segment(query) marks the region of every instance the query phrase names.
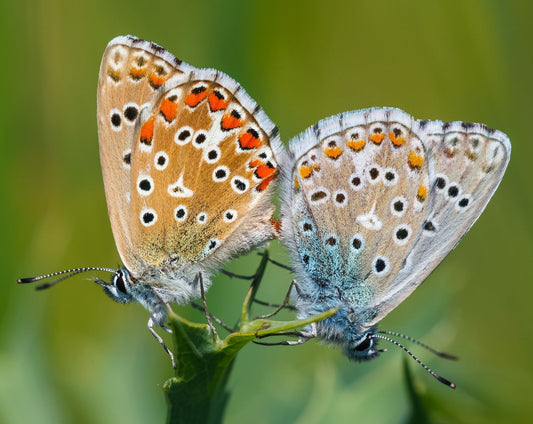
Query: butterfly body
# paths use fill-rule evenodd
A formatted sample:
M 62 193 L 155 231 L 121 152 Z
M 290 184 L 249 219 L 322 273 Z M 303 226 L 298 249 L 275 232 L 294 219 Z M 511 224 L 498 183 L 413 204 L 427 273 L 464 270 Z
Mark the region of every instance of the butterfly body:
M 152 312 L 152 321 L 161 325 L 166 319 L 165 304 L 170 302 L 185 303 L 201 296 L 201 284 L 206 291 L 209 287 L 211 274 L 231 257 L 263 244 L 278 235 L 271 221 L 274 208 L 269 199 L 277 170 L 275 155 L 282 148 L 277 129 L 258 105 L 247 95 L 239 84 L 221 72 L 211 69 L 198 69 L 186 64 L 155 44 L 130 36 L 116 38 L 109 43 L 102 60 L 98 86 L 98 122 L 101 162 L 108 209 L 114 236 L 124 267 L 117 271 L 110 286 L 103 286 L 106 293 L 119 302 L 137 301 Z
M 417 121 L 401 110 L 390 108 L 374 108 L 334 116 L 321 121 L 294 139 L 282 163 L 284 168 L 281 239 L 290 251 L 296 275 L 295 302 L 301 318 L 336 307 L 341 309 L 333 316 L 316 324 L 317 335 L 333 344 L 342 346 L 346 355 L 352 359 L 368 359 L 377 356 L 375 332 L 377 323 L 407 297 L 429 274 L 458 242 L 483 210 L 500 181 L 509 159 L 510 145 L 505 134 L 477 124 Z

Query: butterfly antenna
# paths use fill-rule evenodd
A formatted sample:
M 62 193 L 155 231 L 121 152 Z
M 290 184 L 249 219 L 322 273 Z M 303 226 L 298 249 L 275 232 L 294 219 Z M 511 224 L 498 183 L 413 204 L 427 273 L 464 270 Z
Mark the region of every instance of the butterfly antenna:
M 37 281 L 54 277 L 61 275 L 63 276 L 50 282 L 38 285 L 35 290 L 41 290 L 46 289 L 64 280 L 72 277 L 78 274 L 89 271 L 103 271 L 112 273 L 116 273 L 116 270 L 108 268 L 98 267 L 83 267 L 80 268 L 65 270 L 43 275 L 35 277 L 26 278 L 18 279 L 16 284 L 23 284 L 32 283 Z
M 429 346 L 413 338 L 398 332 L 390 331 L 379 331 L 377 333 L 390 335 L 400 337 L 410 341 L 422 347 L 436 355 L 442 358 L 452 360 L 458 360 L 459 358 L 454 355 L 442 352 L 437 351 Z
M 433 371 L 426 365 L 422 362 L 412 353 L 404 346 L 398 342 L 388 337 L 379 334 L 375 334 L 370 337 L 385 340 L 401 348 L 408 354 L 420 365 L 435 378 L 442 383 L 455 390 L 456 385 Z

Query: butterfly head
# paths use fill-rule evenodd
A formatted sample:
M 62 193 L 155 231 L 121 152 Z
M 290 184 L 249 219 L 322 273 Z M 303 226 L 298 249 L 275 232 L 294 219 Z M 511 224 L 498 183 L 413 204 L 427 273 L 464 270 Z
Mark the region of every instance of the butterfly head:
M 378 357 L 380 353 L 384 351 L 383 349 L 377 349 L 377 339 L 374 337 L 375 333 L 375 329 L 369 329 L 357 340 L 353 342 L 345 344 L 343 350 L 344 355 L 351 360 L 358 361 L 365 361 L 373 359 Z
M 126 268 L 119 268 L 115 273 L 112 278 L 111 283 L 107 283 L 97 278 L 96 283 L 102 286 L 105 293 L 114 300 L 120 303 L 128 303 L 134 300 L 134 296 L 131 283 L 133 282 L 132 278 L 130 274 Z

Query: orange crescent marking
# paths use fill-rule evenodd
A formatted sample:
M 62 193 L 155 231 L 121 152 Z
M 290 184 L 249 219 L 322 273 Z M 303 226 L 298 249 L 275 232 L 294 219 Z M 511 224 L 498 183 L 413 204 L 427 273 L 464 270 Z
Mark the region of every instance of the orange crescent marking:
M 328 148 L 324 149 L 324 153 L 329 157 L 333 159 L 337 159 L 343 153 L 341 148 L 337 146 L 338 147 Z
M 356 151 L 358 151 L 362 150 L 366 143 L 365 140 L 349 140 L 347 143 L 348 147 Z
M 166 121 L 168 122 L 172 122 L 175 118 L 177 114 L 178 107 L 177 103 L 175 103 L 167 99 L 163 99 L 162 103 L 161 104 L 160 111 L 163 115 Z
M 216 96 L 214 92 L 211 92 L 208 99 L 210 108 L 213 112 L 227 108 L 229 101 L 224 99 L 221 99 Z
M 190 107 L 195 107 L 202 101 L 207 97 L 207 91 L 203 91 L 203 92 L 197 94 L 191 93 L 187 95 L 185 99 L 185 103 Z
M 152 73 L 150 76 L 150 81 L 153 86 L 157 88 L 159 88 L 165 82 L 165 78 L 158 76 L 156 73 Z
M 405 137 L 399 137 L 397 138 L 394 133 L 395 132 L 390 132 L 389 135 L 389 137 L 392 143 L 397 147 L 398 147 L 402 146 L 405 142 Z
M 426 199 L 427 195 L 427 189 L 425 185 L 421 185 L 418 189 L 417 195 L 417 199 L 421 202 L 422 202 Z
M 267 177 L 272 174 L 275 170 L 275 168 L 264 164 L 260 164 L 257 168 L 255 172 L 258 177 L 262 179 Z
M 259 184 L 256 189 L 258 191 L 264 191 L 268 186 L 274 178 L 276 176 L 275 172 L 268 177 L 266 178 L 260 183 Z
M 409 155 L 408 162 L 409 166 L 413 169 L 419 169 L 422 167 L 424 159 L 413 151 L 411 151 Z
M 239 136 L 239 141 L 241 148 L 251 149 L 253 148 L 257 148 L 261 145 L 261 141 L 260 139 L 255 137 L 251 134 L 249 132 L 245 132 Z
M 150 145 L 153 137 L 154 127 L 154 117 L 152 117 L 148 120 L 147 120 L 141 129 L 140 138 L 141 142 Z
M 311 167 L 307 166 L 301 166 L 299 170 L 300 176 L 303 178 L 308 178 L 312 174 L 313 170 Z
M 384 134 L 372 134 L 369 138 L 370 140 L 376 144 L 381 144 L 385 136 Z
M 243 121 L 230 115 L 226 115 L 222 118 L 222 122 L 221 125 L 223 129 L 228 130 L 236 128 L 242 126 L 243 122 Z

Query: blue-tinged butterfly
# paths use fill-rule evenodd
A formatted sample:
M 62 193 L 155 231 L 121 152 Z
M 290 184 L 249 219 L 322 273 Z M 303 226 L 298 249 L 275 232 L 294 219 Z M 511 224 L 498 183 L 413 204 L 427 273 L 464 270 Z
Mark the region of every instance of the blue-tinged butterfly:
M 46 287 L 80 272 L 91 270 L 109 271 L 114 274 L 110 284 L 100 280 L 95 280 L 113 300 L 124 303 L 135 301 L 143 305 L 151 314 L 148 324 L 150 331 L 162 343 L 152 326 L 163 326 L 167 318 L 166 304 L 170 302 L 185 303 L 200 296 L 210 286 L 210 275 L 231 257 L 249 250 L 277 236 L 277 229 L 271 220 L 274 209 L 270 197 L 278 166 L 275 157 L 282 149 L 277 129 L 256 102 L 249 97 L 239 84 L 225 74 L 213 69 L 197 69 L 183 62 L 156 44 L 130 36 L 121 36 L 112 40 L 104 51 L 98 82 L 97 112 L 100 155 L 108 210 L 115 241 L 124 266 L 117 270 L 102 268 L 81 268 L 18 281 L 31 282 L 64 274 L 59 280 L 40 286 Z
M 401 110 L 390 108 L 374 108 L 332 116 L 317 123 L 291 141 L 289 151 L 281 162 L 284 174 L 282 190 L 282 228 L 281 239 L 290 252 L 296 276 L 294 292 L 300 319 L 337 307 L 341 308 L 334 316 L 317 323 L 308 337 L 315 335 L 342 348 L 348 358 L 358 360 L 372 359 L 380 354 L 375 345 L 380 338 L 395 342 L 377 331 L 377 324 L 415 290 L 453 248 L 478 218 L 501 181 L 510 157 L 511 145 L 506 135 L 483 125 L 460 122 L 418 121 Z M 453 383 L 432 374 L 453 387 Z

